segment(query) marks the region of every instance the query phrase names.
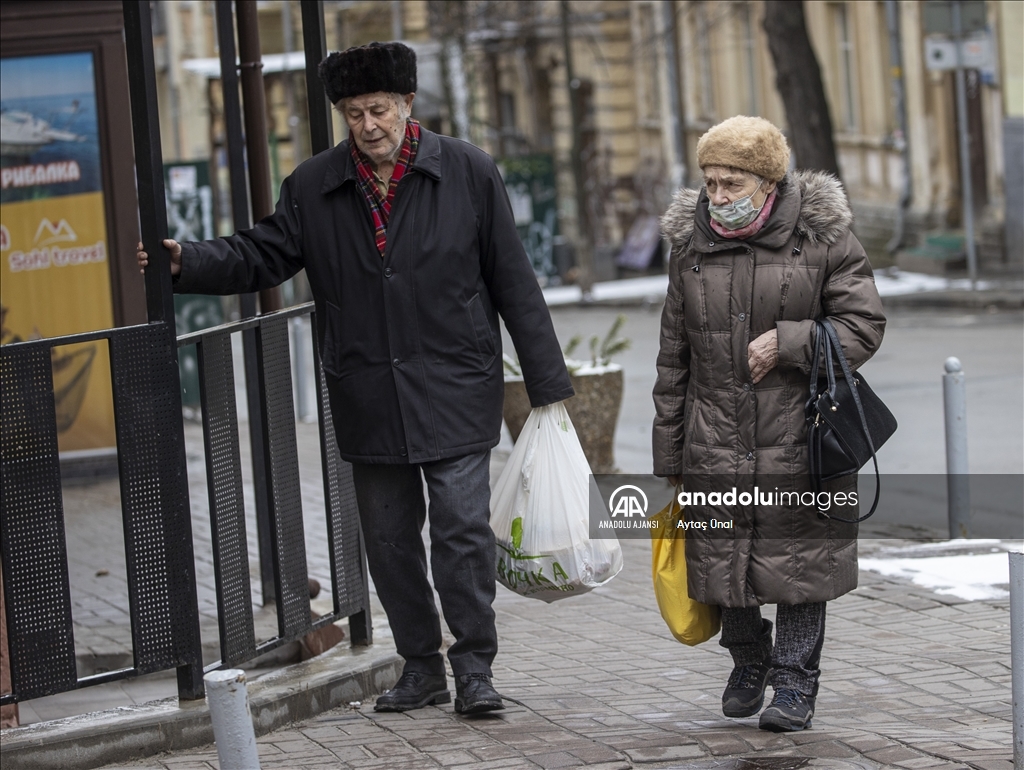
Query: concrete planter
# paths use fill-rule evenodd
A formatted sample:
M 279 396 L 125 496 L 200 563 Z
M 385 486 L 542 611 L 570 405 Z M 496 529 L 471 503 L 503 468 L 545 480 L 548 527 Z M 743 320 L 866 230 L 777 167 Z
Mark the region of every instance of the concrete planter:
M 600 372 L 569 375 L 577 395 L 565 402 L 567 409 L 593 473 L 597 474 L 615 472 L 614 449 L 614 436 L 622 399 L 623 387 L 623 373 L 621 367 L 611 365 Z M 517 440 L 531 409 L 524 382 L 521 378 L 506 378 L 503 415 L 513 439 Z

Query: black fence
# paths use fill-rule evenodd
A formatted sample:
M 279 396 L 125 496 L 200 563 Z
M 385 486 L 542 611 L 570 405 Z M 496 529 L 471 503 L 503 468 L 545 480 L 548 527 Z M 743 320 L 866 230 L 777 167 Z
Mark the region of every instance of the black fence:
M 318 389 L 318 415 L 333 611 L 311 621 L 292 384 L 288 319 L 309 314 L 316 329 L 311 304 L 182 336 L 174 341 L 167 325 L 158 323 L 0 346 L 0 535 L 13 692 L 0 697 L 2 705 L 175 667 L 181 699 L 201 698 L 203 671 L 241 664 L 325 625 L 349 617 L 352 644 L 370 643 L 368 588 L 350 466 L 339 457 L 314 333 L 312 342 Z M 68 345 L 105 340 L 109 350 L 116 432 L 134 667 L 81 678 L 77 676 L 52 370 L 52 350 Z M 270 560 L 279 635 L 257 644 L 254 628 L 231 334 L 250 331 L 255 337 L 259 410 L 265 475 L 254 479 L 266 494 Z M 222 659 L 203 667 L 191 522 L 175 347 L 194 344 L 198 350 L 202 417 Z
M 202 697 L 202 663 L 191 528 L 174 338 L 167 324 L 146 325 L 5 345 L 0 350 L 0 537 L 12 691 L 0 699 L 5 704 L 132 676 L 176 667 L 181 698 Z M 134 668 L 78 679 L 75 655 L 51 357 L 54 347 L 105 339 L 109 347 L 120 478 L 134 661 Z
M 180 699 L 203 697 L 203 665 L 177 354 L 179 345 L 197 346 L 221 651 L 221 659 L 205 669 L 238 665 L 347 616 L 353 645 L 371 642 L 367 578 L 350 467 L 338 454 L 316 342 L 314 308 L 308 305 L 256 317 L 253 296 L 241 298 L 243 320 L 176 339 L 168 256 L 160 245 L 167 233 L 149 0 L 123 2 L 142 240 L 151 259 L 146 274 L 147 324 L 0 346 L 0 547 L 12 690 L 0 696 L 1 705 L 163 670 L 176 669 Z M 53 349 L 80 343 L 105 341 L 109 349 L 134 666 L 79 679 L 77 671 L 52 364 Z M 288 328 L 289 318 L 311 315 L 333 611 L 316 619 L 311 618 L 295 426 Z M 254 629 L 230 334 L 243 335 L 263 600 L 276 602 L 278 635 L 258 643 Z M 217 7 L 235 224 L 244 228 L 248 217 L 230 2 Z M 316 65 L 325 54 L 322 0 L 302 0 L 313 152 L 331 145 L 330 118 L 323 90 L 316 80 Z
M 289 319 L 309 314 L 311 331 L 317 328 L 313 303 L 181 336 L 177 345 L 197 345 L 200 390 L 222 660 L 210 667 L 242 663 L 344 617 L 349 617 L 353 644 L 369 644 L 368 590 L 351 468 L 338 454 L 315 332 L 312 337 L 316 378 L 320 448 L 333 605 L 333 612 L 311 621 L 289 340 Z M 256 644 L 254 631 L 244 510 L 231 333 L 254 331 L 260 411 L 249 420 L 259 419 L 262 430 L 262 466 L 267 470 L 262 478 L 255 474 L 254 485 L 262 485 L 267 505 L 266 517 L 257 512 L 261 541 L 261 555 L 269 549 L 270 565 L 261 565 L 271 574 L 278 619 L 278 637 Z

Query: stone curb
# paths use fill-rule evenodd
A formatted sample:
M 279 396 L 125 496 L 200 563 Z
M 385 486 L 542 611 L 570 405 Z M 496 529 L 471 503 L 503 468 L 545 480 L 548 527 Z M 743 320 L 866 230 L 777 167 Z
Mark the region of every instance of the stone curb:
M 4 770 L 30 770 L 59 767 L 63 770 L 84 770 L 114 763 L 121 763 L 164 752 L 191 749 L 214 742 L 209 710 L 205 700 L 180 704 L 173 698 L 139 706 L 121 708 L 4 730 L 0 757 Z M 311 660 L 274 671 L 249 684 L 248 693 L 256 736 L 352 702 L 363 700 L 390 687 L 400 676 L 403 663 L 389 639 L 367 648 L 337 647 Z

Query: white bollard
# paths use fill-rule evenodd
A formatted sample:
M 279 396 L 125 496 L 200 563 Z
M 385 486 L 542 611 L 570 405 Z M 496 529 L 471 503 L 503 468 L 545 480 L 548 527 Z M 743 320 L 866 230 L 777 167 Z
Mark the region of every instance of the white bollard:
M 1024 770 L 1024 553 L 1009 552 L 1010 589 L 1011 661 L 1012 704 L 1013 724 L 1013 757 L 1015 770 Z
M 206 697 L 209 707 L 219 762 L 220 770 L 260 770 L 259 756 L 247 696 L 245 671 L 235 669 L 212 671 L 205 675 Z
M 966 538 L 970 536 L 970 520 L 971 516 L 969 486 L 967 445 L 965 376 L 959 359 L 951 356 L 945 360 L 943 382 L 946 444 L 948 507 L 948 518 L 950 538 Z

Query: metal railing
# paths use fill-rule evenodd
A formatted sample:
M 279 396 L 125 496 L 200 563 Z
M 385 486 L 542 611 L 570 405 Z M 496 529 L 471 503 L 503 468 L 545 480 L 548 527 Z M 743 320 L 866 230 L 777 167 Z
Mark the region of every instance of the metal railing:
M 308 304 L 179 336 L 178 346 L 197 345 L 201 403 L 222 659 L 207 669 L 241 664 L 341 618 L 349 617 L 352 644 L 369 644 L 371 637 L 368 608 L 368 589 L 351 468 L 338 454 L 326 387 L 316 339 L 314 306 Z M 288 320 L 309 314 L 317 392 L 317 411 L 333 606 L 333 612 L 311 622 L 295 421 Z M 263 574 L 271 574 L 278 618 L 278 637 L 255 644 L 242 488 L 241 462 L 237 423 L 231 333 L 254 331 L 259 410 L 249 418 L 261 422 L 263 478 L 254 473 L 254 485 L 262 485 L 267 504 L 266 521 L 257 530 L 269 536 L 269 543 L 261 543 L 260 555 L 269 554 L 270 564 L 261 565 Z
M 122 0 L 141 237 L 151 261 L 145 272 L 147 324 L 0 346 L 0 547 L 12 690 L 0 696 L 1 705 L 172 668 L 177 670 L 180 699 L 203 697 L 203 665 L 176 347 L 194 344 L 198 349 L 221 653 L 221 660 L 206 668 L 237 665 L 348 615 L 352 644 L 370 644 L 368 587 L 350 466 L 340 459 L 313 331 L 322 466 L 334 612 L 311 620 L 292 395 L 288 319 L 314 312 L 309 305 L 256 317 L 254 296 L 241 296 L 242 321 L 176 338 L 169 256 L 161 245 L 167 231 L 150 1 Z M 55 347 L 105 340 L 109 348 L 134 666 L 79 679 L 77 673 L 51 357 Z M 279 635 L 257 644 L 253 623 L 230 335 L 236 331 L 243 336 L 263 601 L 276 601 Z M 234 223 L 239 230 L 249 225 L 231 2 L 220 2 L 217 11 Z M 322 0 L 301 0 L 312 150 L 317 153 L 332 145 L 329 105 L 315 73 L 326 51 Z
M 311 620 L 290 364 L 289 319 L 308 314 L 316 327 L 312 303 L 171 339 L 167 324 L 156 323 L 12 344 L 0 347 L 0 536 L 13 692 L 0 697 L 2 705 L 173 668 L 177 669 L 180 699 L 203 697 L 202 671 L 238 665 L 347 616 L 352 644 L 369 644 L 368 586 L 350 466 L 338 454 L 325 383 L 313 332 L 314 367 L 318 380 L 318 416 L 333 612 Z M 134 666 L 79 679 L 77 673 L 51 357 L 55 347 L 103 340 L 109 348 Z M 268 500 L 269 548 L 278 622 L 278 635 L 257 644 L 254 626 L 230 334 L 250 330 L 255 333 L 260 410 L 250 418 L 262 422 L 264 475 L 253 480 L 263 486 Z M 222 659 L 203 668 L 193 542 L 175 348 L 195 344 L 199 355 L 202 417 Z
M 179 693 L 183 699 L 202 697 L 202 662 L 193 549 L 173 331 L 167 324 L 157 323 L 5 345 L 0 351 L 0 538 L 12 692 L 0 697 L 4 705 L 81 687 L 176 667 Z M 51 358 L 54 347 L 105 339 L 109 349 L 124 532 L 134 667 L 78 679 L 76 663 Z
M 203 697 L 202 645 L 177 374 L 176 346 L 196 345 L 199 353 L 201 396 L 221 657 L 204 671 L 240 664 L 347 616 L 352 644 L 370 643 L 369 591 L 350 467 L 338 454 L 326 387 L 313 332 L 312 339 L 331 577 L 333 612 L 312 619 L 310 612 L 292 382 L 288 319 L 308 313 L 315 330 L 312 303 L 171 339 L 163 323 L 3 345 L 0 352 L 0 532 L 12 691 L 0 697 L 3 704 L 176 668 L 181 699 Z M 77 678 L 74 626 L 58 454 L 51 357 L 54 347 L 105 340 L 110 352 L 134 667 Z M 239 435 L 230 334 L 250 331 L 255 334 L 260 415 L 265 476 L 253 478 L 267 496 L 270 565 L 278 620 L 278 636 L 257 643 L 254 628 Z

